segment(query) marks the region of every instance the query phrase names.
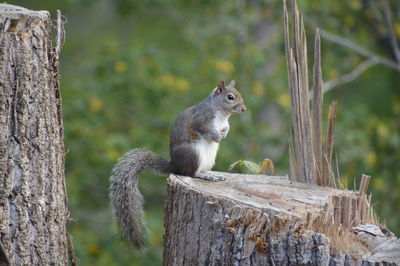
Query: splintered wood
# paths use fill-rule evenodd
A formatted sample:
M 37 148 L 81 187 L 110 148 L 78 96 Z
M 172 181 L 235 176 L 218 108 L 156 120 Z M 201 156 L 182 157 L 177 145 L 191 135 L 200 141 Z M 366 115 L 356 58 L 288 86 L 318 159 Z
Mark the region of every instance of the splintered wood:
M 329 108 L 328 117 L 327 133 L 327 137 L 325 149 L 325 156 L 322 165 L 322 171 L 323 175 L 322 176 L 320 185 L 329 186 L 335 186 L 335 179 L 332 172 L 332 156 L 333 152 L 334 134 L 334 128 L 336 117 L 336 109 L 337 103 L 338 102 L 334 101 L 330 104 Z
M 319 32 L 317 29 L 314 45 L 314 56 L 313 79 L 313 90 L 312 113 L 312 127 L 313 151 L 315 163 L 316 171 L 316 184 L 322 184 L 324 179 L 322 177 L 322 166 L 323 162 L 322 143 L 322 124 L 323 98 L 323 94 L 322 89 L 323 85 L 322 76 L 321 62 L 320 49 L 320 39 Z
M 314 57 L 312 97 L 309 97 L 309 93 L 307 55 L 307 43 L 303 20 L 297 8 L 297 2 L 293 0 L 291 8 L 291 26 L 290 28 L 288 12 L 286 6 L 286 1 L 284 1 L 284 25 L 285 47 L 287 66 L 289 91 L 291 100 L 293 129 L 293 137 L 290 157 L 290 165 L 292 174 L 294 179 L 301 182 L 310 183 L 327 186 L 335 186 L 335 181 L 332 172 L 332 162 L 333 132 L 336 113 L 336 103 L 331 104 L 328 120 L 328 129 L 325 153 L 323 153 L 322 134 L 323 90 L 323 85 L 321 65 L 320 38 L 318 30 L 316 31 L 314 45 Z M 310 100 L 311 99 L 312 109 L 310 112 Z
M 299 15 L 297 8 L 297 3 L 293 1 L 292 18 L 291 38 L 290 40 L 288 16 L 285 3 L 284 10 L 285 47 L 286 54 L 289 88 L 292 110 L 293 129 L 294 147 L 295 165 L 291 165 L 294 169 L 296 181 L 309 183 L 315 183 L 316 177 L 315 168 L 315 164 L 313 156 L 313 148 L 312 133 L 308 94 L 308 78 L 307 55 L 307 50 L 306 37 L 304 29 L 303 20 Z
M 360 223 L 376 223 L 375 218 L 373 215 L 371 204 L 371 197 L 367 198 L 367 190 L 370 180 L 371 177 L 366 175 L 362 175 L 362 178 L 360 183 L 359 194 L 358 201 L 357 199 L 356 218 L 354 224 L 356 225 Z
M 356 217 L 353 210 L 360 200 L 361 193 L 313 185 L 291 181 L 285 176 L 246 175 L 219 173 L 227 177 L 225 182 L 209 182 L 193 178 L 171 175 L 168 181 L 168 196 L 165 207 L 164 265 L 329 265 L 340 265 L 367 262 L 382 262 L 371 258 L 382 258 L 382 254 L 392 254 L 400 245 L 390 233 L 375 225 L 367 227 L 358 226 L 357 232 L 352 230 L 342 230 L 332 224 L 354 224 Z M 400 254 L 385 261 L 400 263 Z M 366 239 L 365 233 L 374 229 L 376 236 Z M 384 238 L 392 243 L 390 247 L 385 247 Z M 360 218 L 368 222 L 369 217 Z

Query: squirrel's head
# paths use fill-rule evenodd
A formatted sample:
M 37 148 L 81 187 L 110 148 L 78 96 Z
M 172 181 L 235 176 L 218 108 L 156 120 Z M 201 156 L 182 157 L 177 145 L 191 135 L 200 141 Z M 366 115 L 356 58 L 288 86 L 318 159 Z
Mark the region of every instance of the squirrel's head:
M 246 111 L 247 109 L 245 105 L 244 100 L 239 91 L 235 87 L 235 81 L 233 80 L 226 86 L 224 81 L 219 81 L 218 86 L 214 89 L 212 93 L 214 102 L 218 103 L 218 106 L 221 106 L 224 111 L 230 114 L 240 113 Z

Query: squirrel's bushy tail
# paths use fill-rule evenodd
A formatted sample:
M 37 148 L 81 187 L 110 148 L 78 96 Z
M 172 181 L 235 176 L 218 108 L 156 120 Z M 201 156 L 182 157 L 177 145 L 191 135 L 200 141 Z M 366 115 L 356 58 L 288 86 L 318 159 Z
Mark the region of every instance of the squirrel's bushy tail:
M 122 236 L 124 238 L 137 249 L 144 249 L 146 242 L 146 231 L 143 219 L 143 198 L 138 188 L 138 175 L 142 169 L 150 169 L 163 174 L 170 174 L 170 163 L 155 153 L 147 150 L 140 149 L 136 149 L 126 153 L 119 161 L 112 170 L 112 174 L 110 178 L 110 190 L 109 194 L 113 211 Z

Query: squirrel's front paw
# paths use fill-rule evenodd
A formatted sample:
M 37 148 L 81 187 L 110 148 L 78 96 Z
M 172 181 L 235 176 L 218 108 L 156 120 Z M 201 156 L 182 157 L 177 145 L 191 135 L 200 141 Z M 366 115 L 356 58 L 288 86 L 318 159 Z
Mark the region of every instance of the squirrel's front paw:
M 222 137 L 222 138 L 226 138 L 229 131 L 229 127 L 224 127 L 226 128 L 221 129 L 220 133 Z
M 212 136 L 211 140 L 218 143 L 222 140 L 223 137 L 221 133 L 219 132 L 217 132 Z

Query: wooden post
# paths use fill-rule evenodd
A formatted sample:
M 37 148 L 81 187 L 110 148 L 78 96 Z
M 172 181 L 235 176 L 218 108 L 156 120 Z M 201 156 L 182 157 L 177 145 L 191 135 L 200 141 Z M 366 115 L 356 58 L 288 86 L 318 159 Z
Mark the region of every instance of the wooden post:
M 0 265 L 61 265 L 74 264 L 71 243 L 66 231 L 66 226 L 68 219 L 67 198 L 64 173 L 64 159 L 63 128 L 58 70 L 62 28 L 60 12 L 58 15 L 58 28 L 56 45 L 53 49 L 51 32 L 53 27 L 50 15 L 47 11 L 33 11 L 12 5 L 0 4 L 0 243 Z
M 335 219 L 335 215 L 341 215 L 346 223 L 350 223 L 354 216 L 351 205 L 358 200 L 358 192 L 337 189 L 290 181 L 287 177 L 255 175 L 245 175 L 221 173 L 228 179 L 222 182 L 210 182 L 192 178 L 170 175 L 168 183 L 168 196 L 165 207 L 164 265 L 345 265 L 349 265 L 387 261 L 400 264 L 400 241 L 390 233 L 375 225 L 368 225 L 376 231 L 374 237 L 371 230 L 360 225 L 356 231 L 349 230 L 339 234 L 342 225 Z M 391 244 L 387 246 L 383 239 Z M 370 235 L 370 240 L 364 237 Z M 348 206 L 341 210 L 341 206 Z

